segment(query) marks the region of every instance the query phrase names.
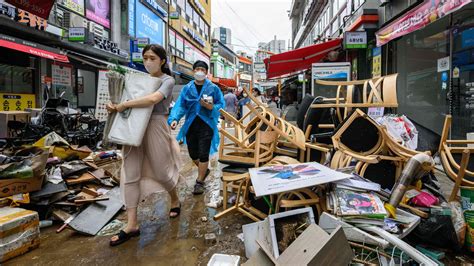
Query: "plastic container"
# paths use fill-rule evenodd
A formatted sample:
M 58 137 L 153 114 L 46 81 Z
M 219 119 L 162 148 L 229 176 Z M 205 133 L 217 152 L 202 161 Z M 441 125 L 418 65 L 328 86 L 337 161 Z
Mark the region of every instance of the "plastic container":
M 212 256 L 207 265 L 210 266 L 238 266 L 240 262 L 240 256 L 234 255 L 229 255 L 216 253 Z

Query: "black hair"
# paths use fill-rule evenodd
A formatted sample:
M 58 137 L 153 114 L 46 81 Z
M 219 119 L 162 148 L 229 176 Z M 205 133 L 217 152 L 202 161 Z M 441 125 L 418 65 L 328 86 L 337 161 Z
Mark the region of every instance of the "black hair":
M 165 49 L 160 45 L 156 44 L 150 44 L 145 46 L 142 52 L 142 56 L 143 55 L 149 50 L 150 50 L 157 55 L 160 59 L 165 61 L 165 62 L 161 67 L 161 71 L 166 74 L 171 76 L 171 71 L 168 64 L 167 53 Z
M 209 67 L 207 63 L 201 60 L 197 60 L 193 65 L 193 70 L 197 68 L 198 67 L 202 67 L 206 69 L 207 72 L 209 69 Z

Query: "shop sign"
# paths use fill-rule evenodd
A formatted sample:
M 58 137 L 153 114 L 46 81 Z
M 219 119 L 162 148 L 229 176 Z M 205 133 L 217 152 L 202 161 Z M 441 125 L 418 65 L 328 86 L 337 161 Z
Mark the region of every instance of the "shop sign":
M 193 0 L 193 1 L 195 5 L 198 9 L 204 16 L 205 12 L 206 14 L 205 9 L 199 1 L 200 0 Z
M 55 1 L 53 0 L 6 0 L 6 2 L 33 14 L 39 17 L 47 20 L 49 16 L 50 12 Z
M 84 4 L 84 0 L 59 0 L 58 3 L 68 9 L 83 16 L 84 16 L 84 10 L 85 12 Z
M 191 29 L 185 26 L 183 26 L 183 31 L 184 31 L 197 42 L 202 46 L 203 46 L 204 48 L 205 44 L 204 40 L 203 40 Z
M 150 42 L 149 38 L 136 38 L 136 44 L 138 48 L 143 48 L 147 45 L 151 43 Z
M 94 36 L 94 47 L 120 56 L 121 54 L 117 44 L 99 36 Z
M 447 57 L 441 58 L 437 60 L 437 72 L 440 72 L 449 71 L 450 67 L 450 58 L 449 56 Z
M 86 29 L 83 27 L 72 27 L 74 28 L 69 28 L 69 33 L 68 40 L 71 41 L 76 42 L 74 41 L 80 42 L 84 42 L 86 38 Z
M 431 23 L 438 20 L 472 2 L 472 0 L 458 0 L 454 1 L 436 0 L 425 0 L 422 4 L 418 5 L 414 8 L 398 19 L 376 32 L 377 46 L 381 46 L 396 38 L 400 37 L 422 28 Z
M 99 70 L 98 75 L 97 94 L 95 116 L 99 121 L 106 121 L 108 116 L 108 111 L 107 113 L 106 104 L 111 101 L 110 100 L 110 96 L 108 90 L 108 85 L 107 70 Z
M 251 81 L 252 77 L 251 75 L 247 74 L 240 74 L 240 79 L 244 80 Z
M 13 20 L 14 19 L 16 18 L 16 9 L 15 7 L 8 4 L 2 3 L 0 3 L 0 15 L 6 16 Z
M 139 62 L 139 63 L 143 62 L 143 57 L 141 52 L 133 52 L 132 55 L 132 62 Z
M 128 3 L 128 32 L 129 36 L 134 37 L 135 35 L 135 13 L 135 0 L 129 0 Z
M 107 28 L 110 28 L 110 1 L 108 0 L 97 0 L 93 1 L 86 1 L 86 18 L 91 20 Z
M 344 45 L 345 49 L 354 49 L 367 48 L 367 32 L 365 31 L 358 31 L 356 32 L 345 32 L 344 35 Z
M 66 86 L 70 87 L 72 84 L 71 80 L 72 78 L 72 68 L 68 66 L 61 64 L 52 64 L 52 81 L 53 85 Z
M 372 49 L 372 77 L 381 77 L 382 68 L 381 67 L 382 62 L 381 51 L 381 47 L 376 47 Z
M 453 72 L 452 77 L 455 78 L 459 78 L 460 72 L 460 71 L 459 67 L 455 67 L 453 70 Z
M 173 20 L 179 19 L 180 15 L 179 17 L 179 12 L 172 12 L 170 13 L 168 18 L 171 19 L 175 19 Z
M 164 45 L 164 30 L 165 28 L 163 20 L 157 15 L 138 1 L 136 4 L 136 20 L 135 18 L 136 23 L 135 27 L 136 31 L 136 37 L 146 37 L 150 39 L 150 43 Z
M 153 11 L 155 11 L 160 15 L 164 17 L 167 17 L 168 14 L 166 10 L 165 10 L 154 0 L 140 0 L 141 3 L 148 7 Z
M 350 63 L 315 63 L 313 64 L 312 65 L 312 75 L 314 80 L 319 79 L 340 79 L 349 80 L 349 74 L 351 69 L 350 67 Z
M 28 108 L 36 108 L 35 95 L 36 94 L 18 94 L 0 93 L 0 97 L 2 105 L 1 110 L 4 111 L 23 111 Z

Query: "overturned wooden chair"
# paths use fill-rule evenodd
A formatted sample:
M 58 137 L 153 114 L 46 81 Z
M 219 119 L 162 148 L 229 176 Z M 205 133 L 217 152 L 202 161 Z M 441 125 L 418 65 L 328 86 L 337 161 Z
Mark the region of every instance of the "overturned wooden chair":
M 248 173 L 248 169 L 254 167 L 258 167 L 272 160 L 277 137 L 277 133 L 273 131 L 265 131 L 257 130 L 255 149 L 248 149 L 248 156 L 252 163 L 243 163 L 237 167 L 233 166 L 228 166 L 223 168 L 223 174 L 222 178 L 223 184 L 223 203 L 224 211 L 214 217 L 218 219 L 229 212 L 238 211 L 249 217 L 251 220 L 257 221 L 266 217 L 266 214 L 251 206 L 249 197 L 250 181 L 250 177 Z M 237 190 L 237 196 L 235 205 L 227 209 L 228 194 L 228 190 L 231 188 Z M 242 197 L 242 201 L 240 201 L 240 197 Z
M 474 186 L 474 160 L 470 160 L 468 155 L 464 167 L 462 165 L 462 156 L 464 151 L 470 154 L 474 153 L 474 147 L 471 145 L 474 144 L 474 140 L 455 140 L 449 139 L 450 131 L 452 123 L 452 115 L 446 115 L 441 138 L 439 149 L 438 151 L 441 159 L 442 165 L 448 177 L 455 182 L 459 179 L 460 185 L 469 186 Z

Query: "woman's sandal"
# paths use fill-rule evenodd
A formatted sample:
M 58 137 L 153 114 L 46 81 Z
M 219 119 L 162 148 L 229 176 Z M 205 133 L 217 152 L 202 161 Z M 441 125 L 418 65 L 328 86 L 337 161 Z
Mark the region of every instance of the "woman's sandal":
M 179 216 L 180 214 L 181 208 L 181 204 L 180 202 L 179 207 L 175 207 L 170 209 L 169 216 L 171 218 L 175 218 Z M 176 213 L 176 215 L 172 216 L 171 213 Z
M 139 229 L 137 230 L 132 232 L 126 233 L 125 231 L 121 230 L 120 231 L 116 236 L 118 237 L 118 239 L 114 241 L 111 240 L 109 244 L 111 245 L 109 246 L 116 246 L 121 244 L 127 241 L 133 237 L 136 237 L 140 235 L 140 231 Z

